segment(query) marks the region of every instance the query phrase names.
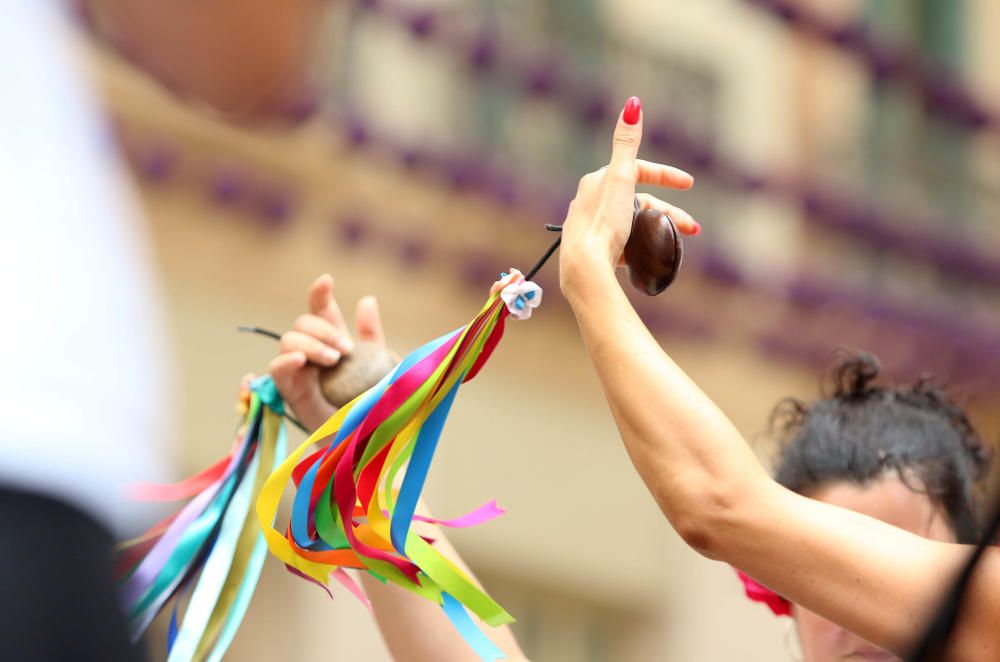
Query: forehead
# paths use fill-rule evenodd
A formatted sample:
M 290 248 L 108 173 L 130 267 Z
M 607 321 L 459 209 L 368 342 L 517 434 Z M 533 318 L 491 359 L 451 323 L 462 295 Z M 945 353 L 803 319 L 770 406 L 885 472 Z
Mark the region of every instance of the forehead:
M 811 498 L 864 514 L 930 539 L 953 542 L 955 538 L 945 514 L 936 507 L 927 495 L 912 489 L 895 475 L 889 475 L 862 486 L 846 482 L 836 482 L 825 485 L 810 494 Z

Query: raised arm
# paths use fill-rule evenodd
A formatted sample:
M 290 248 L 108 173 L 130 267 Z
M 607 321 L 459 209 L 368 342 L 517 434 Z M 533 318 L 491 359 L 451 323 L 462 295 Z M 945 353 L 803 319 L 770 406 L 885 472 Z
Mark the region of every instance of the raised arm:
M 310 429 L 318 428 L 335 410 L 323 397 L 319 383 L 320 366 L 332 366 L 352 351 L 354 344 L 349 330 L 333 294 L 334 281 L 329 275 L 323 275 L 314 282 L 309 291 L 309 312 L 299 317 L 292 330 L 282 336 L 279 355 L 271 362 L 270 371 L 280 392 L 301 422 Z M 384 585 L 366 573 L 361 573 L 362 584 L 371 602 L 379 628 L 389 650 L 396 662 L 479 661 L 478 657 L 456 631 L 441 608 L 396 586 Z M 358 302 L 355 322 L 359 339 L 384 345 L 385 341 L 377 303 L 373 297 L 365 297 Z M 434 547 L 457 565 L 478 584 L 473 574 L 447 539 L 440 527 L 418 522 L 414 529 L 436 540 Z M 509 626 L 495 628 L 485 627 L 483 632 L 514 662 L 525 660 Z M 426 507 L 420 504 L 421 514 L 427 516 Z
M 563 229 L 560 285 L 577 318 L 584 344 L 594 364 L 622 438 L 635 467 L 666 517 L 687 543 L 706 556 L 732 563 L 789 599 L 853 631 L 877 645 L 904 655 L 924 625 L 945 588 L 969 551 L 961 546 L 932 542 L 860 514 L 801 497 L 772 482 L 732 423 L 664 352 L 641 321 L 619 285 L 614 272 L 630 228 L 632 200 L 636 183 L 670 184 L 674 173 L 664 167 L 635 161 L 641 138 L 641 119 L 631 125 L 620 118 L 616 131 L 610 167 L 584 177 Z M 1000 660 L 1000 557 L 991 552 L 981 565 L 951 648 L 955 660 Z

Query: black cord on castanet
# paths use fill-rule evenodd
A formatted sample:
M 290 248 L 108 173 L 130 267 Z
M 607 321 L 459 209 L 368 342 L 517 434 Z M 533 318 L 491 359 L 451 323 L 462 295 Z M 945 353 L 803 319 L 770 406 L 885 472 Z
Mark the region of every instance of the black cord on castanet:
M 562 237 L 560 235 L 553 243 L 531 269 L 525 277 L 526 280 L 532 280 L 538 272 L 552 256 L 560 246 Z M 561 232 L 562 226 L 547 224 L 545 226 L 546 230 L 557 232 Z
M 237 327 L 238 331 L 246 333 L 253 333 L 265 336 L 280 341 L 281 337 L 278 333 L 257 326 L 245 325 L 241 325 Z

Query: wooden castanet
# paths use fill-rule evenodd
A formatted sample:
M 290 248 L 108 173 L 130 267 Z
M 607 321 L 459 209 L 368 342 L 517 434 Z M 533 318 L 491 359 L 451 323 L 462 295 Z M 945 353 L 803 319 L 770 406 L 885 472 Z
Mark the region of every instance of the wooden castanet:
M 387 348 L 378 344 L 365 341 L 357 341 L 353 351 L 341 359 L 337 365 L 322 369 L 320 376 L 320 385 L 324 396 L 330 403 L 339 408 L 343 406 L 376 384 L 400 362 Z
M 675 279 L 680 269 L 683 257 L 683 245 L 677 227 L 669 216 L 657 210 L 650 209 L 640 210 L 636 201 L 632 230 L 625 247 L 623 256 L 630 282 L 639 291 L 650 296 L 658 295 L 666 289 Z

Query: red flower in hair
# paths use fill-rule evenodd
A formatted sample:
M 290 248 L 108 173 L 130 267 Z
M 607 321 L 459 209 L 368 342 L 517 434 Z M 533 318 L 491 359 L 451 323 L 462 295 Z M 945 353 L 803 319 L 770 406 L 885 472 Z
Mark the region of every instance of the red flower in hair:
M 734 568 L 737 574 L 744 585 L 746 595 L 751 601 L 765 603 L 776 616 L 791 616 L 791 603 L 773 591 L 760 584 L 740 570 Z

